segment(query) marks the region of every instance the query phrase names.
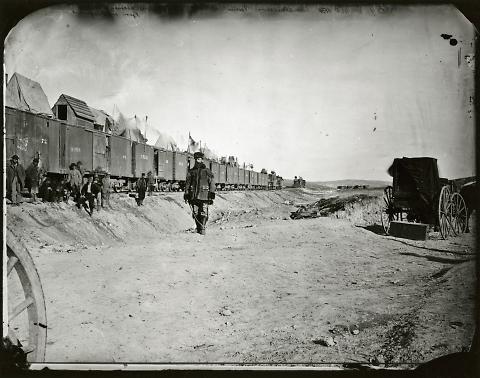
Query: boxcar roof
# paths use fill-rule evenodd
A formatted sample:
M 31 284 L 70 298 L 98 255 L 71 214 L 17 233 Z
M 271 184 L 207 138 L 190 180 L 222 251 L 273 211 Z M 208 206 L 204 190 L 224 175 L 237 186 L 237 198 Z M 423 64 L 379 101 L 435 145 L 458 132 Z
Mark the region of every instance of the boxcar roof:
M 86 102 L 68 95 L 62 94 L 61 97 L 64 96 L 63 97 L 67 102 L 74 112 L 76 116 L 86 119 L 93 122 L 95 120 L 95 116 L 92 113 Z
M 94 115 L 95 119 L 94 123 L 104 126 L 107 124 L 107 118 L 112 125 L 113 123 L 113 117 L 106 113 L 105 111 L 96 109 L 92 107 L 88 107 L 93 115 Z

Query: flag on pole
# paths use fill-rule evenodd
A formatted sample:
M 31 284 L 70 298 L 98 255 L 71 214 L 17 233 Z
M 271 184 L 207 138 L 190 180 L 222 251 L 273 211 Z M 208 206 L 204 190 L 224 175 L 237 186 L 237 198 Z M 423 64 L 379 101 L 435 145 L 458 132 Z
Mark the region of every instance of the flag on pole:
M 200 151 L 200 144 L 193 139 L 189 132 L 189 137 L 188 152 L 193 153 Z

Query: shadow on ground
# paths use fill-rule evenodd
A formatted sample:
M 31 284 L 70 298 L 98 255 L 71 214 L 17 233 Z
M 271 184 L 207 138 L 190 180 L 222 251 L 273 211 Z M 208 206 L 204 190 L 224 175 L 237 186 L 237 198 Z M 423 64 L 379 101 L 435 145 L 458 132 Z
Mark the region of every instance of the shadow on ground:
M 440 257 L 428 255 L 424 255 L 408 252 L 400 252 L 401 255 L 420 257 L 424 258 L 430 261 L 448 264 L 457 264 L 473 260 L 474 259 L 455 259 Z
M 386 235 L 382 226 L 377 224 L 372 224 L 374 225 L 362 226 L 356 226 L 358 227 L 374 233 L 378 235 L 386 236 Z

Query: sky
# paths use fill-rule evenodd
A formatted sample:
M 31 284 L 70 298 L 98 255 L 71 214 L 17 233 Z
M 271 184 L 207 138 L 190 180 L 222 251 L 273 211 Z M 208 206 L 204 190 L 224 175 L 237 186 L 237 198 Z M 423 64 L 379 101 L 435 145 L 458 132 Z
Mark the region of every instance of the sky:
M 391 180 L 386 171 L 395 157 L 431 156 L 437 158 L 441 177 L 453 178 L 475 175 L 474 112 L 472 100 L 474 79 L 473 56 L 474 28 L 454 6 L 365 6 L 343 7 L 325 6 L 293 7 L 256 5 L 226 5 L 219 9 L 167 17 L 149 6 L 110 5 L 110 17 L 102 17 L 101 12 L 80 10 L 72 5 L 45 8 L 24 18 L 10 32 L 5 42 L 4 62 L 7 75 L 17 72 L 41 84 L 52 107 L 62 93 L 85 100 L 88 105 L 112 113 L 115 105 L 128 117 L 148 117 L 147 138 L 156 130 L 172 135 L 183 150 L 187 147 L 188 133 L 221 156 L 235 155 L 240 162 L 252 163 L 255 170 L 274 170 L 285 178 L 300 176 L 310 181 L 349 179 Z

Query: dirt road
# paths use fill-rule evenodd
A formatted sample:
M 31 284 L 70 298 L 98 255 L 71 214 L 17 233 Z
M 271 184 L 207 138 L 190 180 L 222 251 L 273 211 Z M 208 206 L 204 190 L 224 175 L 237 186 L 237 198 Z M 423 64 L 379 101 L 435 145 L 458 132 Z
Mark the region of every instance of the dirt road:
M 473 335 L 475 288 L 474 234 L 467 234 L 445 241 L 436 238 L 422 242 L 389 237 L 376 233 L 374 205 L 331 217 L 297 220 L 287 218 L 295 204 L 319 198 L 319 193 L 293 191 L 275 194 L 222 193 L 213 209 L 206 237 L 185 230 L 193 224 L 179 193 L 147 199 L 144 209 L 131 208 L 131 219 L 124 214 L 125 206 L 131 206 L 127 198 L 118 198 L 112 209 L 95 214 L 93 219 L 64 205 L 25 205 L 23 210 L 15 209 L 9 213 L 11 223 L 18 231 L 30 229 L 30 237 L 23 237 L 34 258 L 41 277 L 47 303 L 48 337 L 46 360 L 50 362 L 109 362 L 322 363 L 367 362 L 373 358 L 388 364 L 419 363 L 469 346 Z M 324 346 L 317 342 L 324 336 L 331 336 L 336 345 Z M 164 225 L 151 225 L 157 214 L 161 209 Z M 59 214 L 70 220 L 68 227 L 58 222 Z

